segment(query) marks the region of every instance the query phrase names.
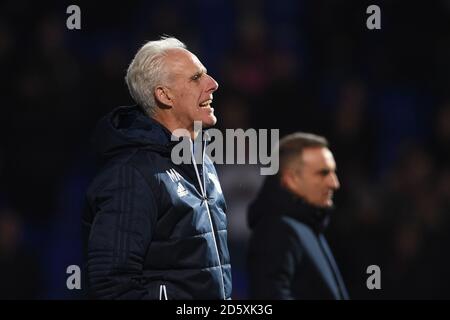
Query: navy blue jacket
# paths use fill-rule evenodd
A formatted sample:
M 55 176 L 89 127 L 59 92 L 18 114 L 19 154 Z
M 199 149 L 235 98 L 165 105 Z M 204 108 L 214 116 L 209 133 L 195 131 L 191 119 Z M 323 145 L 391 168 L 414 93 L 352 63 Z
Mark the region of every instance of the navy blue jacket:
M 299 299 L 348 299 L 347 291 L 334 258 L 323 234 L 329 219 L 329 210 L 321 210 L 309 205 L 280 186 L 276 175 L 267 178 L 259 194 L 249 209 L 248 221 L 252 232 L 249 245 L 248 258 L 248 266 L 250 285 L 250 299 L 272 299 L 276 300 Z
M 94 142 L 106 163 L 87 190 L 87 208 L 83 220 L 85 234 L 86 264 L 89 292 L 92 297 L 103 299 L 229 299 L 231 295 L 231 279 L 230 260 L 227 244 L 227 229 L 226 205 L 214 166 L 209 158 L 205 157 L 203 165 L 186 164 L 176 165 L 171 161 L 171 151 L 176 142 L 171 141 L 171 132 L 149 117 L 137 106 L 117 108 L 101 120 L 94 135 Z

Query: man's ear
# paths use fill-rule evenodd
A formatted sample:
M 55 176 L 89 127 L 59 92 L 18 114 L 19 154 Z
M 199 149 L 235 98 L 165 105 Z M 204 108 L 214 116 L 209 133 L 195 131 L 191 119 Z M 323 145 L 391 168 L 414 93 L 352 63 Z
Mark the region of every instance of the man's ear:
M 169 89 L 162 86 L 159 86 L 155 88 L 155 92 L 154 92 L 157 103 L 167 107 L 172 107 L 173 105 L 173 101 Z

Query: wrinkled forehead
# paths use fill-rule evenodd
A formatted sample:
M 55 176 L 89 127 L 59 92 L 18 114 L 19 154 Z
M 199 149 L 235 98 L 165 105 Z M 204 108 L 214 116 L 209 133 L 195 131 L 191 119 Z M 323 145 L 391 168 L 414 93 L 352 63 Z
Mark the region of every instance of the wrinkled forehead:
M 182 48 L 175 48 L 167 51 L 165 58 L 165 63 L 168 70 L 175 73 L 179 74 L 190 73 L 205 69 L 204 66 L 194 54 L 187 50 Z

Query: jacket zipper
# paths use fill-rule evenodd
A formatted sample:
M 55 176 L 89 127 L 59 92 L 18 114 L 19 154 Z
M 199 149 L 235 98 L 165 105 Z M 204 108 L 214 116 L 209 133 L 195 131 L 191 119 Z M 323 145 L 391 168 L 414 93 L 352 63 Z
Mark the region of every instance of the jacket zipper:
M 219 265 L 220 274 L 221 282 L 221 288 L 223 300 L 226 300 L 225 293 L 222 267 L 221 263 L 218 248 L 213 226 L 211 214 L 209 207 L 208 202 L 206 191 L 205 177 L 204 166 L 204 162 L 206 146 L 206 141 L 204 142 L 202 159 L 203 185 L 202 184 L 195 159 L 193 147 L 191 139 L 191 154 L 194 167 L 200 188 L 202 196 L 205 201 L 209 220 L 216 252 L 217 258 Z

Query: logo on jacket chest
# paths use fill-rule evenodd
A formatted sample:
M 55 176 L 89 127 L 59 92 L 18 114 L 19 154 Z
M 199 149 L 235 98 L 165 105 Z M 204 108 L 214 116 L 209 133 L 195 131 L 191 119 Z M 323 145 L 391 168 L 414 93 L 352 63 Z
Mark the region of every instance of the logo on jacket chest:
M 172 182 L 177 184 L 177 186 L 176 191 L 179 197 L 183 197 L 187 195 L 189 193 L 188 192 L 185 187 L 181 184 L 182 176 L 173 168 L 169 170 L 166 170 L 167 175 L 168 175 Z

